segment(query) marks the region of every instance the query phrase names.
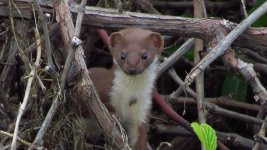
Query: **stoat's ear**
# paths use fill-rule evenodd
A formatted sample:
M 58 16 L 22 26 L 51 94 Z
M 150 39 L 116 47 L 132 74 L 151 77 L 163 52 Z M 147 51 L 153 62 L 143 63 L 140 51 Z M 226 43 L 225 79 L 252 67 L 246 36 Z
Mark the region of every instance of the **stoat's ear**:
M 122 36 L 120 32 L 115 32 L 111 34 L 109 40 L 109 48 L 111 49 L 116 47 L 120 45 L 118 44 L 121 44 L 122 40 Z
M 162 52 L 164 44 L 164 41 L 162 37 L 159 33 L 152 32 L 148 37 L 148 41 L 149 39 L 153 44 L 159 51 L 160 52 Z

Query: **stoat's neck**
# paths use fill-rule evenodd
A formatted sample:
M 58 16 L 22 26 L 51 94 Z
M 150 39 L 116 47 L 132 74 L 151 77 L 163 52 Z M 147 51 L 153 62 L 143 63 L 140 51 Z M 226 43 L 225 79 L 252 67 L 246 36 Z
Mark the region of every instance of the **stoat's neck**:
M 141 93 L 135 93 L 137 94 L 141 94 L 143 90 L 145 89 L 149 89 L 152 90 L 154 82 L 156 78 L 158 62 L 157 64 L 157 58 L 155 58 L 153 62 L 141 73 L 136 75 L 128 75 L 123 72 L 119 67 L 116 68 L 114 74 L 114 79 L 113 83 L 115 87 L 117 86 L 122 87 L 120 86 L 128 87 L 126 88 L 136 91 L 134 90 L 138 90 L 136 88 L 140 89 L 140 91 Z
M 111 104 L 114 108 L 117 116 L 129 134 L 130 144 L 132 147 L 136 143 L 139 133 L 139 128 L 142 123 L 147 122 L 148 117 L 147 117 L 150 111 L 152 102 L 151 99 L 152 99 L 151 94 L 153 89 L 153 85 L 156 78 L 157 70 L 157 60 L 155 59 L 152 64 L 141 73 L 137 75 L 128 75 L 124 73 L 121 69 L 117 67 L 114 73 L 114 77 L 113 86 L 111 92 Z

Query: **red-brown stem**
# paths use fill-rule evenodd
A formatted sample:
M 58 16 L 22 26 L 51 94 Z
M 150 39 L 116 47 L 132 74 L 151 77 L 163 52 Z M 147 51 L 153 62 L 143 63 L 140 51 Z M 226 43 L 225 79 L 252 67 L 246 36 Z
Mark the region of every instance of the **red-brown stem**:
M 102 40 L 105 45 L 108 45 L 109 37 L 109 36 L 106 31 L 107 30 L 101 29 L 97 29 L 97 31 Z
M 190 128 L 190 123 L 183 118 L 179 115 L 167 104 L 165 100 L 163 100 L 159 93 L 157 91 L 153 91 L 152 96 L 153 96 L 153 100 L 157 103 L 165 114 L 172 119 L 185 128 L 189 131 L 193 133 L 194 133 L 191 127 Z

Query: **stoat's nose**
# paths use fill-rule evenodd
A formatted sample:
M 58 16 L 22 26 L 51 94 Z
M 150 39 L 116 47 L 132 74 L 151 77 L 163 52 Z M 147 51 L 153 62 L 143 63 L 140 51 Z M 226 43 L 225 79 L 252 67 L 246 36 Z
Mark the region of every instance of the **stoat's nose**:
M 134 75 L 138 74 L 138 71 L 134 68 L 130 67 L 132 68 L 128 68 L 127 71 L 127 73 L 130 75 Z

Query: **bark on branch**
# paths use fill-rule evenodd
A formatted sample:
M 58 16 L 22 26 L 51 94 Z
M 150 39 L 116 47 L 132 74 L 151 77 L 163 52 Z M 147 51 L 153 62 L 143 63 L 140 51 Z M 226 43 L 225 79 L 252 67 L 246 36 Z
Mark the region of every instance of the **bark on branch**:
M 200 19 L 179 17 L 162 15 L 156 15 L 140 13 L 130 12 L 123 12 L 121 13 L 117 10 L 111 9 L 107 9 L 96 7 L 89 7 L 87 6 L 84 13 L 83 24 L 96 28 L 103 28 L 117 30 L 122 28 L 131 27 L 139 27 L 159 32 L 164 34 L 177 35 L 181 36 L 201 38 L 205 41 L 209 41 L 214 38 L 221 35 L 225 30 L 229 31 L 235 28 L 236 24 L 232 22 L 226 20 L 218 19 Z M 267 39 L 267 29 L 261 29 L 250 28 L 239 37 L 239 41 L 243 41 L 245 40 L 249 43 L 249 41 L 253 41 L 253 44 L 249 44 L 242 42 L 236 42 L 238 46 L 244 45 L 251 48 L 259 49 L 259 47 L 267 49 L 267 43 L 263 43 L 262 41 Z M 22 17 L 28 19 L 33 19 L 32 4 L 34 0 L 14 0 L 15 3 L 20 12 L 14 11 L 12 15 L 15 17 Z M 8 10 L 5 0 L 0 0 L 0 16 L 9 16 Z M 53 13 L 52 4 L 48 2 L 44 3 L 45 2 L 41 3 L 44 12 Z M 75 15 L 79 12 L 79 5 L 72 5 L 70 8 L 71 12 Z M 221 38 L 217 38 L 217 40 L 221 40 Z M 255 38 L 260 36 L 262 38 Z
M 92 110 L 93 114 L 99 123 L 101 128 L 103 131 L 106 141 L 111 145 L 113 149 L 130 149 L 128 145 L 126 133 L 122 129 L 118 121 L 116 121 L 115 117 L 111 116 L 105 107 L 100 100 L 97 94 L 90 78 L 82 53 L 83 49 L 80 45 L 76 50 L 75 54 L 74 61 L 77 61 L 78 65 L 81 66 L 82 71 L 80 80 L 75 87 L 78 87 L 74 90 L 76 98 L 83 102 L 88 110 Z M 60 25 L 61 33 L 66 47 L 70 50 L 74 51 L 72 45 L 70 45 L 72 37 L 75 36 L 73 23 L 71 19 L 71 14 L 69 11 L 67 2 L 64 0 L 55 0 L 55 7 L 57 14 L 57 18 Z

